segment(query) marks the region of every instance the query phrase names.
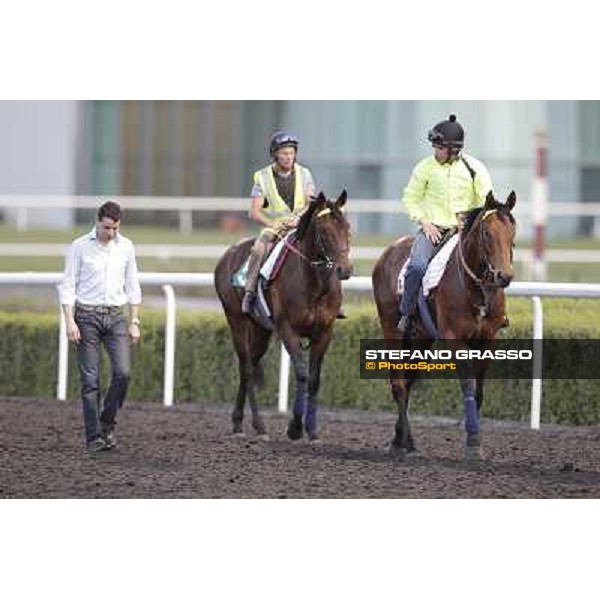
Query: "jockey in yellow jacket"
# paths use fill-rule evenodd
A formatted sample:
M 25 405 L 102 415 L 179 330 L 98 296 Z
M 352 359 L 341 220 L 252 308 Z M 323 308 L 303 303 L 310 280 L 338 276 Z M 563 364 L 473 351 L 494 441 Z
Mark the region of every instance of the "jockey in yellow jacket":
M 285 131 L 280 131 L 273 134 L 270 144 L 270 154 L 273 162 L 254 174 L 254 183 L 251 195 L 252 199 L 250 211 L 250 218 L 264 226 L 251 251 L 244 297 L 241 308 L 243 313 L 250 314 L 255 300 L 260 269 L 266 257 L 277 241 L 297 226 L 300 216 L 315 194 L 314 182 L 310 170 L 296 162 L 299 141 L 297 137 Z M 347 318 L 341 308 L 336 318 Z
M 487 194 L 492 188 L 491 178 L 485 165 L 473 157 L 463 153 L 464 139 L 464 130 L 453 114 L 448 119 L 437 124 L 427 133 L 434 150 L 434 155 L 420 161 L 414 169 L 402 199 L 411 220 L 417 222 L 420 227 L 412 247 L 406 272 L 401 307 L 401 317 L 397 328 L 405 334 L 410 328 L 412 318 L 416 309 L 420 284 L 434 250 L 446 232 L 454 227 L 460 227 L 462 214 L 483 206 Z
M 297 225 L 299 216 L 315 193 L 313 178 L 309 170 L 295 162 L 299 143 L 297 137 L 285 131 L 273 133 L 270 144 L 270 152 L 273 162 L 254 174 L 254 184 L 251 195 L 252 199 L 250 211 L 250 218 L 264 226 L 251 251 L 245 293 L 242 304 L 242 312 L 250 314 L 255 297 L 260 269 L 265 258 L 275 243 Z

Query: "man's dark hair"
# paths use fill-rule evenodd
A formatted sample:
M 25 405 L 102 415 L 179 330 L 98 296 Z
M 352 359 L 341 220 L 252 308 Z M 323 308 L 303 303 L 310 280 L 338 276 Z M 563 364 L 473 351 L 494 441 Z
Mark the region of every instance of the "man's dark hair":
M 121 221 L 121 208 L 119 204 L 113 201 L 108 201 L 101 206 L 98 211 L 98 219 L 99 221 L 106 217 L 116 222 Z

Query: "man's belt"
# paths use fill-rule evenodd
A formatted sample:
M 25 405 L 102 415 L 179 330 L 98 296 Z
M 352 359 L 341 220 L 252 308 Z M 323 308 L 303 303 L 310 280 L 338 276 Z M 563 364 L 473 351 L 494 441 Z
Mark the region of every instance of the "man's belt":
M 89 305 L 76 302 L 76 309 L 87 312 L 93 312 L 99 314 L 117 315 L 123 313 L 123 306 L 93 305 Z

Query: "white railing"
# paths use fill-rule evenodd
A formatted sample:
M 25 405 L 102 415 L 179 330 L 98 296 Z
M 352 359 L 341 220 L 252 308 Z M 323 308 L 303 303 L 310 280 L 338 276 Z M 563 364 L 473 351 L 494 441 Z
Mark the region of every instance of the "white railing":
M 176 211 L 179 215 L 179 227 L 182 232 L 190 232 L 192 228 L 192 213 L 196 211 L 227 212 L 248 212 L 250 205 L 250 198 L 214 197 L 168 197 L 146 196 L 118 196 L 118 200 L 125 210 Z M 19 231 L 27 231 L 29 222 L 29 212 L 33 209 L 75 208 L 97 209 L 103 198 L 98 196 L 54 195 L 34 195 L 0 194 L 0 209 L 8 208 L 16 211 L 16 223 Z M 372 213 L 387 214 L 396 214 L 406 212 L 399 199 L 352 199 L 347 205 L 348 214 Z M 553 202 L 548 203 L 548 217 L 564 216 L 579 216 L 600 217 L 600 202 Z M 520 200 L 515 209 L 516 218 L 528 220 L 532 213 L 531 202 Z
M 173 287 L 197 286 L 214 287 L 214 277 L 212 273 L 176 273 L 144 272 L 140 275 L 140 284 L 162 286 L 166 299 L 165 351 L 163 404 L 170 407 L 173 403 L 174 367 L 175 363 L 176 307 Z M 530 297 L 533 303 L 533 339 L 543 339 L 543 317 L 541 297 L 591 298 L 600 298 L 600 284 L 529 282 L 513 282 L 506 291 L 507 295 Z M 36 272 L 9 273 L 0 273 L 0 285 L 22 285 L 55 286 L 60 280 L 63 274 L 59 272 L 34 273 Z M 59 350 L 57 396 L 58 400 L 67 400 L 68 345 L 64 316 L 60 310 Z M 532 429 L 539 429 L 540 425 L 542 386 L 541 371 L 541 356 L 534 362 L 534 377 L 532 381 L 531 414 L 530 423 Z M 286 412 L 288 405 L 288 383 L 290 368 L 289 357 L 282 344 L 278 406 L 280 411 Z M 343 290 L 368 292 L 372 291 L 371 277 L 354 277 L 343 283 Z
M 146 258 L 155 258 L 161 260 L 168 260 L 181 258 L 188 259 L 202 258 L 207 259 L 220 258 L 230 246 L 225 244 L 136 244 L 136 256 Z M 66 243 L 0 243 L 0 256 L 37 257 L 64 257 L 70 244 Z M 545 260 L 549 263 L 600 263 L 600 250 L 588 249 L 547 249 L 545 255 Z M 352 251 L 352 258 L 360 260 L 377 260 L 383 253 L 386 246 L 353 246 Z M 514 262 L 530 263 L 534 260 L 533 250 L 528 248 L 517 248 L 514 253 Z

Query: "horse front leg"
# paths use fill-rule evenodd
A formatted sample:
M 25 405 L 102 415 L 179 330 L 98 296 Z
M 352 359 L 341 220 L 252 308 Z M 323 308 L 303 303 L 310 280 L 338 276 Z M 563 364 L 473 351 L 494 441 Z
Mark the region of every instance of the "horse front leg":
M 389 453 L 394 456 L 399 458 L 403 458 L 408 454 L 412 453 L 416 450 L 410 427 L 408 415 L 408 407 L 410 387 L 412 382 L 406 378 L 392 378 L 390 381 L 391 391 L 398 408 L 398 416 L 395 426 L 395 435 L 392 441 L 389 449 Z
M 303 434 L 303 420 L 306 409 L 308 392 L 308 369 L 305 358 L 300 350 L 290 355 L 290 357 L 294 368 L 296 385 L 296 389 L 293 407 L 292 416 L 288 424 L 287 430 L 287 434 L 290 439 L 295 440 L 302 438 Z
M 306 409 L 308 390 L 308 367 L 304 355 L 300 346 L 300 338 L 291 328 L 287 323 L 281 329 L 280 333 L 282 341 L 290 357 L 291 362 L 293 366 L 295 376 L 296 390 L 292 412 L 292 416 L 288 424 L 286 432 L 289 439 L 294 440 L 302 439 L 303 433 L 303 420 Z
M 310 349 L 309 364 L 308 397 L 308 401 L 305 420 L 305 429 L 308 436 L 311 441 L 319 440 L 317 424 L 318 394 L 320 383 L 320 378 L 322 363 L 332 337 L 332 327 L 326 331 L 322 333 L 320 337 L 312 341 Z
M 480 419 L 479 410 L 476 399 L 476 394 L 477 384 L 475 372 L 475 361 L 470 359 L 461 359 L 457 361 L 457 369 L 462 392 L 462 400 L 465 432 L 466 436 L 464 450 L 464 459 L 469 460 L 480 458 L 480 447 L 481 443 L 480 432 Z M 467 350 L 471 347 L 463 340 L 458 338 L 452 330 L 442 331 L 448 349 L 452 351 L 454 355 L 459 350 Z
M 471 362 L 472 371 L 475 381 L 474 400 L 475 398 L 475 409 L 470 405 L 465 407 L 465 426 L 467 429 L 467 437 L 465 449 L 465 457 L 467 460 L 481 458 L 481 434 L 480 430 L 481 418 L 481 409 L 484 397 L 484 387 L 485 375 L 490 363 L 490 359 L 476 359 Z M 495 339 L 483 339 L 472 343 L 471 346 L 482 351 L 493 348 L 495 344 Z M 467 426 L 467 407 L 469 414 L 473 413 L 471 417 L 471 429 L 473 433 L 469 434 L 469 429 Z M 472 383 L 468 383 L 468 395 L 470 399 Z M 465 389 L 463 386 L 463 398 L 465 398 Z
M 478 411 L 480 412 L 483 403 L 484 395 L 484 388 L 485 374 L 488 368 L 490 363 L 489 359 L 484 359 L 475 361 L 475 370 L 476 384 L 475 397 Z
M 461 378 L 464 419 L 466 438 L 465 442 L 464 457 L 467 460 L 477 459 L 481 457 L 480 412 L 476 397 L 477 393 L 477 378 L 467 376 Z
M 462 396 L 464 423 L 466 437 L 464 451 L 464 458 L 467 460 L 475 460 L 481 457 L 480 414 L 479 407 L 477 401 L 477 379 L 475 375 L 475 368 L 472 360 L 460 360 L 457 365 L 459 373 L 462 392 Z

